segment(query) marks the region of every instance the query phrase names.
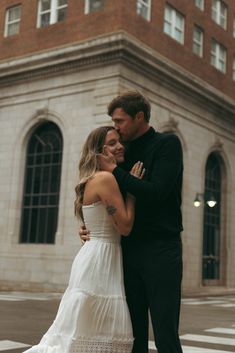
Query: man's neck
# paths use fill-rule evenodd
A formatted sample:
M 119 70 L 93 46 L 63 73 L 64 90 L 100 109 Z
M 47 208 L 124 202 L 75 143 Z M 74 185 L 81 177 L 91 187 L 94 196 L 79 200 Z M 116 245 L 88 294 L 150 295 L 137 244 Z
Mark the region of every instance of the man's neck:
M 135 135 L 131 141 L 133 141 L 142 136 L 149 130 L 150 126 L 149 124 L 144 124 L 138 131 L 136 135 Z

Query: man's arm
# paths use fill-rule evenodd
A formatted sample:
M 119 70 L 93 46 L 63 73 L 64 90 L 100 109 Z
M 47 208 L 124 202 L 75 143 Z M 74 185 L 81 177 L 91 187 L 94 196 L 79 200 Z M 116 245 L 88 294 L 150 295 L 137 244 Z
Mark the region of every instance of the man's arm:
M 113 169 L 113 173 L 120 187 L 123 190 L 132 194 L 137 198 L 157 202 L 164 201 L 172 191 L 183 168 L 182 153 L 182 149 L 180 141 L 176 135 L 168 135 L 164 139 L 160 148 L 157 152 L 154 158 L 154 165 L 151 174 L 151 178 L 149 181 L 137 179 L 125 171 L 118 167 Z

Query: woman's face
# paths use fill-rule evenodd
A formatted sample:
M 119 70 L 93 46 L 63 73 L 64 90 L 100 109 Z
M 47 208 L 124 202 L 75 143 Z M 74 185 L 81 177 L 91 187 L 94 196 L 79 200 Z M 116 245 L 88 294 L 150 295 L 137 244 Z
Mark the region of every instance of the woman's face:
M 124 147 L 120 142 L 120 137 L 117 131 L 113 129 L 108 131 L 105 140 L 105 145 L 107 149 L 114 157 L 117 163 L 122 163 L 124 160 Z

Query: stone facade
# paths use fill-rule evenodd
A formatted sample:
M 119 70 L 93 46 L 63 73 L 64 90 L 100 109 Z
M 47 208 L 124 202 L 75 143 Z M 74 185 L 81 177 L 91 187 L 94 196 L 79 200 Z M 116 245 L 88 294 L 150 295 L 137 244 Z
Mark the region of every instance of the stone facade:
M 2 245 L 0 249 L 0 288 L 39 290 L 63 290 L 67 283 L 72 261 L 80 246 L 78 235 L 78 224 L 73 214 L 74 190 L 77 178 L 77 167 L 82 144 L 87 135 L 93 128 L 111 122 L 105 111 L 108 102 L 118 93 L 131 89 L 138 90 L 148 97 L 152 106 L 151 125 L 160 131 L 172 131 L 180 137 L 183 147 L 185 168 L 183 190 L 183 207 L 184 230 L 182 234 L 184 254 L 184 271 L 183 292 L 207 290 L 202 284 L 203 207 L 195 208 L 193 202 L 196 192 L 203 192 L 204 186 L 206 160 L 212 151 L 216 151 L 223 161 L 223 190 L 221 246 L 221 262 L 222 270 L 220 286 L 226 289 L 235 287 L 235 239 L 234 235 L 235 223 L 235 101 L 193 75 L 166 59 L 125 32 L 121 31 L 114 34 L 106 35 L 63 49 L 63 56 L 60 47 L 44 53 L 35 53 L 27 57 L 15 59 L 9 63 L 2 61 L 0 65 L 0 162 L 1 166 L 0 183 L 0 236 Z M 44 121 L 53 121 L 60 129 L 63 136 L 63 155 L 58 226 L 55 245 L 28 244 L 19 244 L 19 237 L 26 148 L 27 142 L 34 126 Z

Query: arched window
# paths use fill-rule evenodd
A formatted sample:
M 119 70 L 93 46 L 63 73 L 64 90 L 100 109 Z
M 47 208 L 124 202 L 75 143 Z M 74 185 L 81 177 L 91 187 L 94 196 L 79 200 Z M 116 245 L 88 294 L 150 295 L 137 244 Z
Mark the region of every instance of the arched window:
M 221 242 L 220 238 L 221 234 L 221 192 L 222 182 L 221 159 L 216 153 L 211 153 L 208 158 L 206 165 L 205 183 L 205 187 L 204 194 L 206 199 L 210 199 L 212 197 L 216 200 L 217 204 L 213 207 L 209 207 L 205 201 L 204 206 L 204 221 L 203 244 L 203 268 L 202 272 L 203 278 L 204 283 L 211 280 L 218 282 L 221 278 Z
M 60 187 L 62 152 L 63 144 L 61 132 L 57 126 L 51 122 L 47 122 L 36 128 L 30 138 L 27 147 L 26 163 L 24 185 L 20 240 L 21 243 L 54 243 L 57 226 L 58 211 Z

